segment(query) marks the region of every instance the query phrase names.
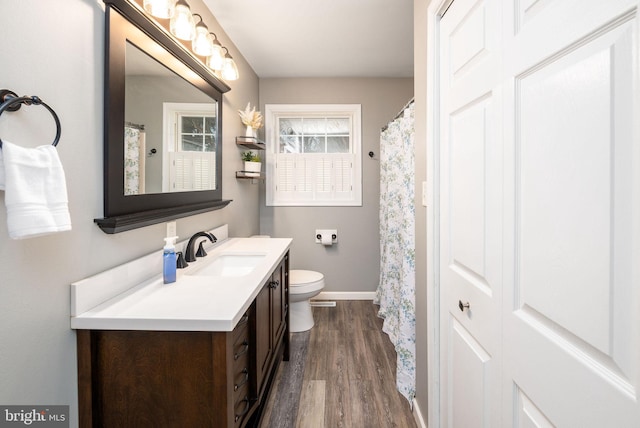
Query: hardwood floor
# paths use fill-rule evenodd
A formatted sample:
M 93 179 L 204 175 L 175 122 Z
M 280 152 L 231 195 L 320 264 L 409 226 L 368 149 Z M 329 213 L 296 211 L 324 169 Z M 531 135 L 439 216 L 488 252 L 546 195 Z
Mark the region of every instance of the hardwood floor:
M 370 301 L 338 301 L 336 307 L 313 307 L 315 326 L 311 331 L 292 334 L 290 362 L 281 362 L 263 417 L 262 428 L 356 428 L 416 427 L 408 402 L 395 388 L 396 353 L 387 335 L 382 332 L 382 319 L 377 317 L 377 306 Z

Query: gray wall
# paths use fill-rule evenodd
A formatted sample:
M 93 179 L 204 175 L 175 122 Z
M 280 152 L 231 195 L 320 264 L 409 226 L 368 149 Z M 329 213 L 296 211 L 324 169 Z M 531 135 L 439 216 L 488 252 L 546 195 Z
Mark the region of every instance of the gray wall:
M 415 97 L 415 122 L 416 196 L 416 294 L 415 298 L 416 314 L 416 403 L 426 423 L 428 415 L 428 400 L 427 388 L 428 384 L 427 369 L 427 313 L 428 309 L 427 294 L 427 272 L 426 268 L 427 254 L 426 232 L 427 221 L 426 208 L 422 204 L 422 182 L 426 180 L 427 162 L 426 153 L 427 129 L 426 125 L 427 117 L 427 71 L 427 11 L 430 0 L 414 0 L 414 75 Z
M 324 291 L 341 292 L 366 292 L 375 291 L 379 278 L 379 139 L 381 128 L 391 120 L 413 96 L 413 79 L 343 78 L 316 79 L 312 78 L 294 79 L 260 79 L 260 101 L 263 112 L 265 104 L 306 104 L 345 103 L 362 105 L 362 137 L 363 205 L 359 207 L 267 207 L 261 192 L 260 232 L 272 236 L 293 238 L 291 254 L 292 268 L 315 270 L 324 273 L 326 285 Z M 314 242 L 314 229 L 338 229 L 338 244 L 331 247 L 324 247 Z M 372 160 L 367 154 L 371 150 L 377 155 Z
M 57 150 L 65 170 L 73 230 L 55 235 L 16 241 L 7 236 L 4 192 L 0 191 L 0 404 L 56 404 L 71 405 L 71 426 L 77 426 L 77 390 L 75 333 L 69 327 L 70 301 L 69 284 L 138 257 L 161 249 L 166 226 L 161 224 L 113 235 L 104 234 L 92 221 L 103 214 L 102 195 L 104 5 L 101 0 L 66 0 L 62 2 L 44 2 L 40 0 L 1 0 L 0 50 L 2 57 L 0 71 L 0 88 L 12 89 L 19 94 L 38 95 L 56 111 L 62 124 L 62 136 Z M 236 112 L 250 102 L 255 106 L 258 101 L 258 79 L 200 0 L 189 0 L 192 10 L 202 14 L 206 23 L 229 49 L 239 67 L 241 79 L 230 83 L 232 90 L 223 97 L 223 142 L 224 146 L 223 197 L 234 201 L 224 209 L 178 220 L 178 234 L 184 238 L 197 231 L 229 223 L 231 236 L 247 236 L 259 232 L 259 188 L 235 179 L 235 171 L 242 169 L 241 152 L 235 145 L 234 136 L 244 132 Z M 0 138 L 28 147 L 47 144 L 53 140 L 54 130 L 53 120 L 42 107 L 34 106 L 0 116 Z M 23 28 L 27 22 L 31 30 Z

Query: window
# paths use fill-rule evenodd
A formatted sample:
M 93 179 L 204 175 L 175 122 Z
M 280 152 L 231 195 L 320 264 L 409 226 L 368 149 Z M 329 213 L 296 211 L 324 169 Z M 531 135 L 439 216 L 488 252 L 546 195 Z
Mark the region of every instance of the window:
M 267 157 L 266 202 L 268 206 L 362 206 L 361 175 L 361 105 L 265 105 Z
M 216 189 L 216 182 L 217 118 L 214 104 L 184 103 L 164 103 L 165 139 L 166 145 L 165 150 L 167 154 L 163 169 L 163 191 L 178 192 L 183 191 Z
M 190 114 L 185 114 L 181 112 L 176 112 L 178 125 L 177 127 L 180 131 L 178 137 L 179 151 L 215 152 L 216 147 L 216 119 L 214 115 L 204 115 L 194 116 Z

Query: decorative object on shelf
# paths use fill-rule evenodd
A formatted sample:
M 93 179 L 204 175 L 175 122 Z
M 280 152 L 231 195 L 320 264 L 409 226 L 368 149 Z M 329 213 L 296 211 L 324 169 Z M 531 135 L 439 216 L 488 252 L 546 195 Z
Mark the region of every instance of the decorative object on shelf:
M 161 26 L 177 39 L 192 42 L 190 52 L 201 62 L 205 64 L 216 73 L 216 76 L 228 81 L 239 79 L 238 68 L 226 47 L 222 46 L 215 34 L 210 32 L 202 17 L 198 14 L 192 12 L 186 0 L 128 0 L 132 4 L 138 6 L 141 1 L 143 2 L 142 10 L 151 16 L 163 20 L 169 20 L 168 26 L 161 22 L 156 21 L 157 25 Z M 196 24 L 195 16 L 200 20 Z M 186 44 L 182 45 L 189 50 Z
M 259 155 L 251 151 L 242 153 L 242 159 L 244 162 L 244 171 L 246 176 L 255 176 L 259 178 L 261 169 L 261 159 Z
M 257 137 L 257 129 L 260 129 L 263 125 L 263 117 L 260 111 L 256 111 L 255 106 L 252 109 L 249 102 L 244 110 L 237 110 L 242 122 L 246 127 L 246 137 Z

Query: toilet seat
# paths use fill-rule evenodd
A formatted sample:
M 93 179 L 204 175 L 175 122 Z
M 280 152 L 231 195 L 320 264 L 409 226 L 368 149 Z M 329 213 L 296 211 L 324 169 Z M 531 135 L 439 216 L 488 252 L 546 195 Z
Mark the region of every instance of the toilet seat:
M 316 290 L 324 287 L 324 275 L 316 271 L 302 270 L 290 270 L 290 279 L 289 283 L 290 287 L 290 294 L 301 294 L 311 292 Z

